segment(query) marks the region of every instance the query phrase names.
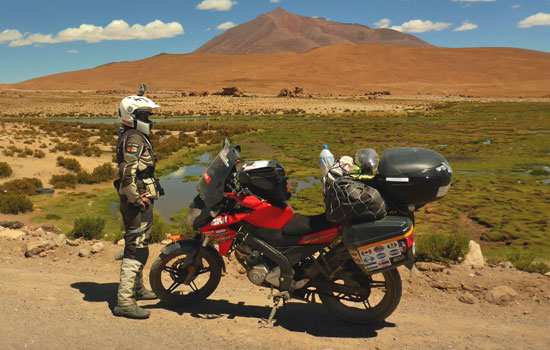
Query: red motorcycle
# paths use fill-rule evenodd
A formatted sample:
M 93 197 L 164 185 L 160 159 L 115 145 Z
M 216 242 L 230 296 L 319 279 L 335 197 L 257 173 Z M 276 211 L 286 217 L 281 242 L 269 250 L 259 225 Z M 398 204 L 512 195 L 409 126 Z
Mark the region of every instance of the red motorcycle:
M 369 185 L 380 191 L 388 206 L 388 215 L 377 221 L 335 224 L 328 221 L 324 214 L 309 216 L 294 213 L 291 207 L 284 202 L 291 197 L 284 168 L 275 160 L 250 162 L 238 167 L 240 160 L 240 146 L 230 146 L 226 139 L 221 151 L 202 176 L 197 187 L 199 193 L 192 204 L 186 220 L 199 233 L 193 238 L 173 237 L 174 242 L 164 248 L 152 266 L 150 274 L 150 286 L 163 302 L 178 305 L 194 304 L 208 297 L 216 288 L 226 267 L 222 257 L 233 252 L 237 260 L 246 269 L 249 280 L 256 285 L 277 290 L 273 297 L 274 305 L 268 321 L 271 321 L 281 300 L 286 301 L 292 298 L 314 303 L 319 299 L 331 312 L 344 320 L 356 323 L 368 323 L 381 322 L 395 310 L 399 303 L 402 291 L 401 279 L 397 267 L 404 264 L 412 266 L 414 251 L 414 211 L 424 204 L 442 197 L 448 191 L 452 171 L 443 157 L 435 152 L 419 148 L 398 148 L 386 150 L 381 158 L 378 173 Z

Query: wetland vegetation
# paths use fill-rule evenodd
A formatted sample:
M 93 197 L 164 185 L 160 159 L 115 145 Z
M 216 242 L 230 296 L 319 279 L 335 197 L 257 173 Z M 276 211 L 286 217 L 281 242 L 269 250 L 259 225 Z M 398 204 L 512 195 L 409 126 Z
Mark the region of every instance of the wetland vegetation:
M 483 253 L 494 261 L 504 260 L 512 254 L 528 252 L 538 259 L 550 262 L 550 171 L 550 103 L 508 103 L 461 103 L 441 104 L 425 112 L 379 112 L 314 115 L 280 115 L 212 116 L 206 121 L 185 122 L 177 121 L 158 124 L 155 139 L 158 153 L 162 158 L 157 169 L 158 175 L 170 172 L 183 165 L 194 165 L 195 158 L 206 152 L 218 152 L 221 139 L 228 136 L 232 143 L 241 144 L 243 161 L 276 158 L 284 165 L 291 179 L 309 181 L 313 178 L 319 179 L 318 156 L 323 144 L 328 144 L 335 156 L 353 155 L 358 148 L 375 148 L 380 155 L 387 148 L 412 146 L 432 149 L 444 155 L 454 170 L 452 185 L 448 195 L 438 202 L 428 204 L 417 212 L 417 234 L 460 234 L 482 242 Z M 62 217 L 53 221 L 68 233 L 72 227 L 73 222 L 84 210 L 106 218 L 105 231 L 110 239 L 120 237 L 120 218 L 112 213 L 111 203 L 118 200 L 113 188 L 102 188 L 89 193 L 70 192 L 52 197 L 42 195 L 29 197 L 35 206 L 41 208 L 34 220 L 47 221 L 47 217 Z M 290 203 L 296 211 L 306 214 L 320 213 L 323 209 L 320 184 L 314 181 L 311 186 L 301 189 L 299 197 L 293 196 Z M 78 133 L 85 129 L 104 145 L 114 145 L 116 130 L 112 125 L 89 128 L 80 124 Z M 185 228 L 169 226 L 176 233 Z M 59 129 L 48 124 L 47 129 L 53 131 Z M 68 147 L 64 154 L 71 154 L 72 148 Z M 75 125 L 63 127 L 74 129 Z

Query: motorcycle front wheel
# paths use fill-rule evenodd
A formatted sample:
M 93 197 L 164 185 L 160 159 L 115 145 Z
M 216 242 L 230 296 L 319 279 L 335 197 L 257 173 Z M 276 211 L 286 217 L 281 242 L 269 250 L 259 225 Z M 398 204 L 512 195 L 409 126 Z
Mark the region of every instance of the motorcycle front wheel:
M 152 265 L 150 273 L 150 282 L 152 290 L 156 293 L 160 300 L 170 304 L 179 305 L 193 304 L 203 300 L 212 294 L 217 287 L 221 279 L 222 269 L 213 253 L 207 250 L 202 250 L 200 259 L 195 263 L 194 255 L 197 253 L 190 254 L 182 249 L 178 249 L 168 254 L 161 253 Z
M 371 276 L 367 275 L 358 267 L 344 247 L 340 246 L 326 255 L 326 260 L 331 270 L 331 279 L 332 287 L 330 292 L 324 291 L 318 295 L 326 308 L 338 317 L 349 322 L 364 324 L 382 322 L 396 309 L 400 301 L 402 290 L 401 278 L 397 269 L 388 270 Z

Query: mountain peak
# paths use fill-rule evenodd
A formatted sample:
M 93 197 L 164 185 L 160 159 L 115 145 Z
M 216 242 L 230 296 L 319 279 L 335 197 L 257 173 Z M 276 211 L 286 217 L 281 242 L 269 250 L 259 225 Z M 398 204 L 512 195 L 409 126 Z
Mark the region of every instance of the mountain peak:
M 319 47 L 346 44 L 387 44 L 401 46 L 426 47 L 433 47 L 432 45 L 419 39 L 414 36 L 389 29 L 375 29 L 359 24 L 353 24 L 341 23 L 297 15 L 278 7 L 270 12 L 263 14 L 252 20 L 232 28 L 216 37 L 195 51 L 201 53 L 234 54 L 269 53 L 288 51 L 303 53 Z

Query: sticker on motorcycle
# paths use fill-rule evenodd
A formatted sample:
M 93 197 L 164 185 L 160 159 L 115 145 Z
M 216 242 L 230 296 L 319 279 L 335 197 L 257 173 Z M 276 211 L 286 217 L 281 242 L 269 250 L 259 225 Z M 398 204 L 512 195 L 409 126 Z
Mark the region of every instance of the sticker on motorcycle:
M 212 226 L 216 226 L 221 225 L 227 223 L 228 219 L 227 216 L 219 216 L 215 218 L 214 218 L 211 223 Z
M 373 248 L 358 249 L 359 256 L 361 256 L 363 264 L 367 270 L 375 270 L 389 266 L 393 263 L 403 259 L 402 252 L 406 251 L 406 243 L 404 242 L 392 241 L 387 243 L 379 245 Z

